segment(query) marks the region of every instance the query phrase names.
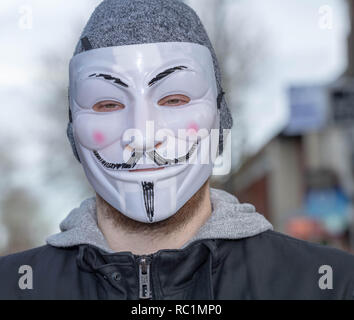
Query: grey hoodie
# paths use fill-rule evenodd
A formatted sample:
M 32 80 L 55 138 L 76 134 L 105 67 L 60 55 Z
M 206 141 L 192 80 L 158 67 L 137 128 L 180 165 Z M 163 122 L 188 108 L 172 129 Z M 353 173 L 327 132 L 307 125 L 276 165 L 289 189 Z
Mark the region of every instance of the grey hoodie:
M 271 224 L 260 214 L 255 211 L 255 207 L 250 204 L 240 204 L 236 197 L 222 190 L 210 188 L 210 192 L 212 208 L 212 215 L 192 239 L 185 243 L 181 250 L 195 241 L 203 239 L 240 239 L 253 236 L 273 228 Z M 96 207 L 96 198 L 92 197 L 82 202 L 79 208 L 73 209 L 60 225 L 61 232 L 47 238 L 47 243 L 52 246 L 57 247 L 71 247 L 76 245 L 85 244 L 93 245 L 109 253 L 113 253 L 97 224 Z

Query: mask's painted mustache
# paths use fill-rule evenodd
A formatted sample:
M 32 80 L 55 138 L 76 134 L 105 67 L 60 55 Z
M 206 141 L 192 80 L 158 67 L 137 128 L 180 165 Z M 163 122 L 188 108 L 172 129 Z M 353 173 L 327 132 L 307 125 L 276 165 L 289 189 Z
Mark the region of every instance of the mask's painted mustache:
M 130 159 L 125 163 L 111 163 L 104 160 L 101 156 L 98 151 L 93 151 L 94 155 L 98 160 L 105 168 L 114 170 L 133 169 L 144 154 L 144 152 L 138 152 L 134 151 Z M 156 152 L 156 150 L 148 152 L 146 152 L 147 156 L 152 160 L 159 166 L 176 164 L 183 163 L 191 158 L 198 146 L 198 142 L 195 142 L 189 151 L 186 155 L 178 158 L 172 159 L 168 159 L 163 157 Z
M 156 164 L 160 166 L 164 165 L 168 165 L 182 163 L 190 159 L 190 158 L 194 153 L 198 145 L 198 142 L 197 142 L 195 143 L 194 143 L 188 153 L 184 156 L 177 158 L 173 159 L 173 160 L 165 158 L 160 155 L 156 152 L 156 150 L 149 152 L 147 154 L 151 160 L 153 160 Z
M 114 170 L 131 169 L 135 167 L 137 163 L 143 155 L 143 153 L 138 153 L 134 151 L 130 159 L 125 163 L 111 163 L 104 160 L 98 152 L 99 151 L 93 151 L 93 152 L 95 156 L 98 160 L 105 168 Z

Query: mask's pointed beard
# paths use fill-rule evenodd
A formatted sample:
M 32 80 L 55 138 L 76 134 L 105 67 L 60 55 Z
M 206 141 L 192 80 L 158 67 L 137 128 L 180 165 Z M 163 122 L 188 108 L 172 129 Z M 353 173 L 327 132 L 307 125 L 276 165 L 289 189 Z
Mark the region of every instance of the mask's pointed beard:
M 150 223 L 154 222 L 153 221 L 154 211 L 154 183 L 152 182 L 142 182 L 142 186 L 143 190 L 144 200 L 146 212 L 148 218 Z
M 156 150 L 147 153 L 147 154 L 151 160 L 153 160 L 156 164 L 160 166 L 163 165 L 169 165 L 174 164 L 183 163 L 190 159 L 194 153 L 197 148 L 198 144 L 198 142 L 197 142 L 195 143 L 194 143 L 188 153 L 184 156 L 178 158 L 172 159 L 168 159 L 163 157 L 156 152 Z

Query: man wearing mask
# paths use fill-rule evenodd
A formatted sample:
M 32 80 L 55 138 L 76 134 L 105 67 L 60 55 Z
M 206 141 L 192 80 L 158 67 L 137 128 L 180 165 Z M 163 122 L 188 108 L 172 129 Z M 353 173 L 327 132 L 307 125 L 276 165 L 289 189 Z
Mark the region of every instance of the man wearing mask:
M 235 197 L 223 191 L 210 188 L 209 183 L 215 157 L 223 153 L 224 129 L 232 128 L 232 119 L 222 91 L 221 77 L 215 53 L 202 24 L 193 10 L 179 0 L 105 0 L 95 10 L 83 31 L 70 64 L 70 105 L 68 135 L 75 156 L 81 163 L 88 179 L 96 192 L 96 197 L 84 201 L 79 208 L 74 209 L 60 225 L 61 232 L 48 238 L 45 246 L 5 257 L 0 259 L 0 298 L 21 299 L 352 299 L 354 287 L 354 257 L 341 251 L 297 240 L 273 231 L 270 223 L 249 204 L 240 204 Z M 19 286 L 19 266 L 29 266 L 33 272 L 33 282 L 30 289 Z M 216 139 L 217 148 L 211 147 Z

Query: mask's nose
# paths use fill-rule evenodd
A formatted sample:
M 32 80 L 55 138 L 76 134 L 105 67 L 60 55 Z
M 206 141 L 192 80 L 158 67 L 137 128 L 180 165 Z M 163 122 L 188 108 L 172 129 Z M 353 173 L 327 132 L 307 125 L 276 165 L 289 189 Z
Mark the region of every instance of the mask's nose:
M 156 133 L 157 121 L 155 121 L 153 106 L 148 103 L 147 99 L 140 98 L 134 109 L 133 119 L 132 123 L 133 127 L 128 131 L 130 132 L 123 137 L 123 142 L 125 146 L 129 149 L 134 150 L 138 152 L 147 152 L 152 151 L 157 148 L 162 144 L 163 140 L 160 139 L 156 140 Z
M 150 120 L 145 121 L 147 122 L 141 122 L 136 124 L 132 131 L 131 140 L 126 142 L 126 144 L 130 149 L 135 150 L 139 152 L 146 152 L 153 151 L 156 146 L 160 145 L 160 142 L 155 140 L 154 122 Z

